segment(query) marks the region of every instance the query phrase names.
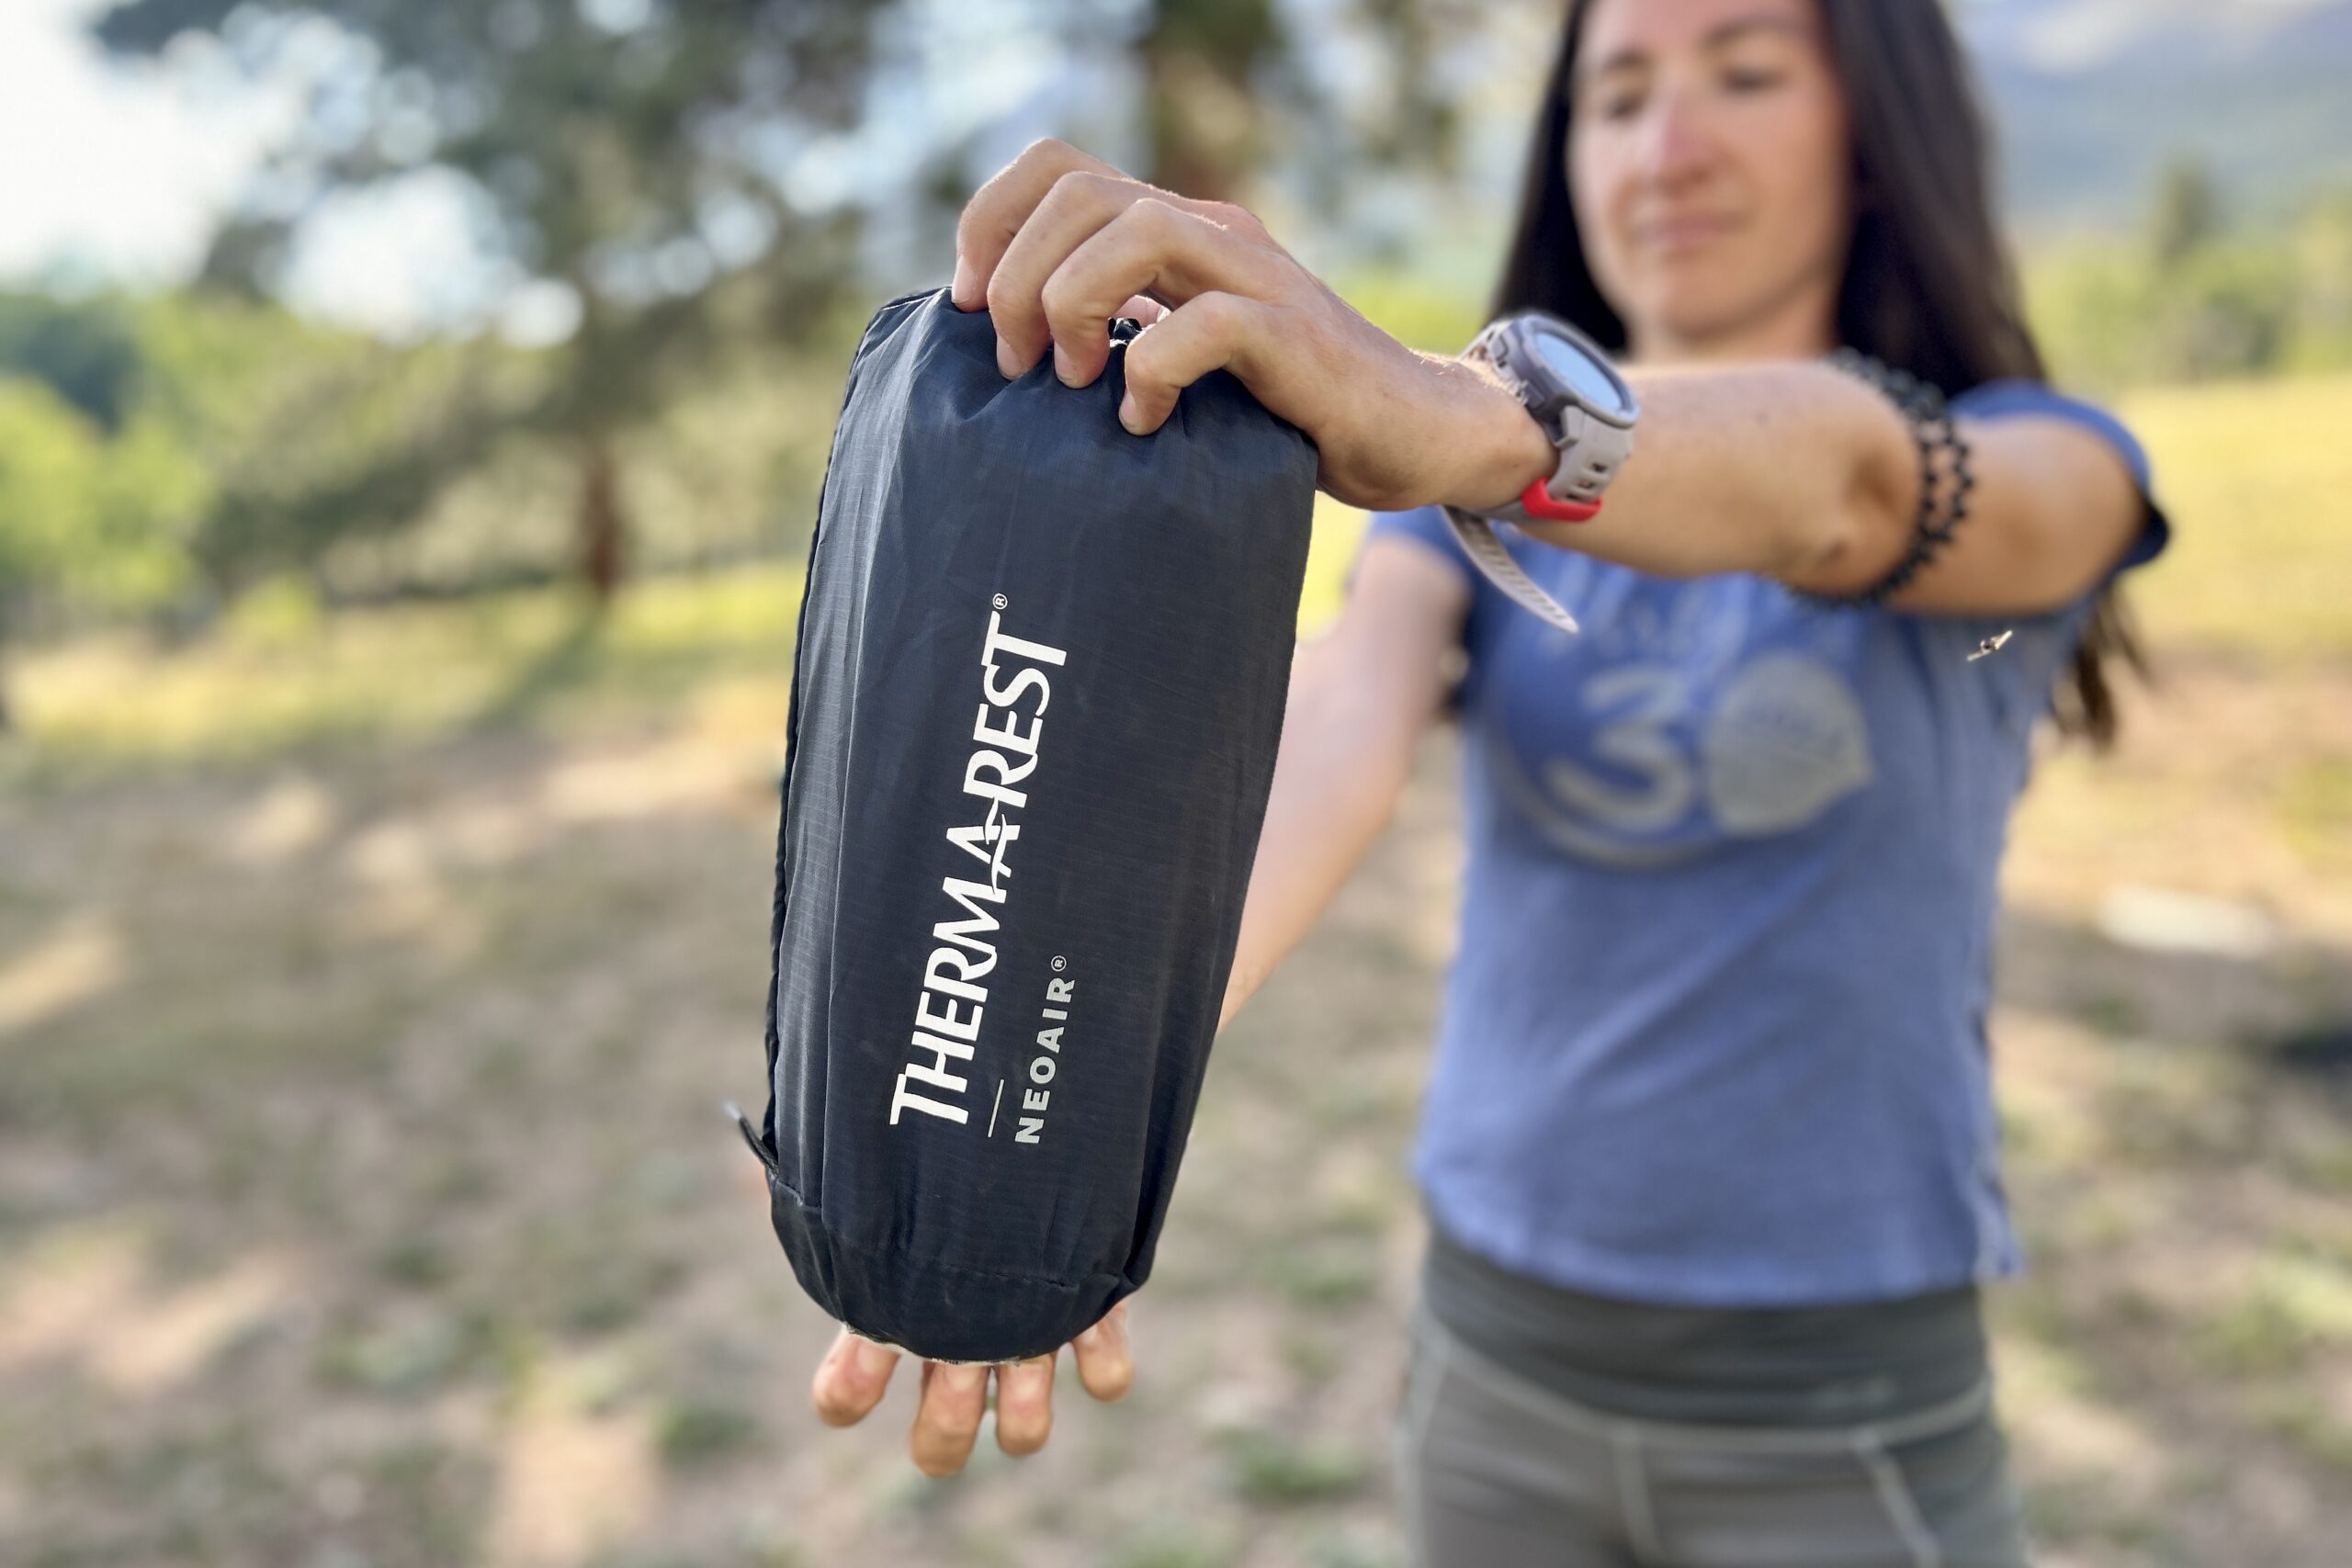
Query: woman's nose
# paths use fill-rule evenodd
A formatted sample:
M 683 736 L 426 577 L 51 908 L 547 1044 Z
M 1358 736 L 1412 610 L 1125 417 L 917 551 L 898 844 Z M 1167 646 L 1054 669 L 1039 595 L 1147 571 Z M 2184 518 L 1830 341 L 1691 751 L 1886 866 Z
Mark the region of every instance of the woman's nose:
M 1704 111 L 1687 89 L 1675 86 L 1657 94 L 1637 150 L 1642 172 L 1653 183 L 1668 186 L 1680 185 L 1705 172 L 1714 157 L 1714 142 L 1704 121 Z

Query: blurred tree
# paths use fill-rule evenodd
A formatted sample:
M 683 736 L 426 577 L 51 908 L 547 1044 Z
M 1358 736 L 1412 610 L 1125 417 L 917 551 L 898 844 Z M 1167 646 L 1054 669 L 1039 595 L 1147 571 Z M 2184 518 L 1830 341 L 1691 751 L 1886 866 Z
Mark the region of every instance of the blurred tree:
M 2149 227 L 2150 246 L 2158 273 L 2170 273 L 2180 266 L 2223 229 L 2220 198 L 2212 179 L 2201 163 L 2192 157 L 2177 156 L 2169 161 L 2159 176 L 2150 211 Z
M 32 597 L 52 571 L 80 524 L 95 438 L 86 423 L 41 383 L 17 378 L 0 378 L 0 652 L 4 652 Z M 10 727 L 5 684 L 0 684 L 0 732 Z
M 1204 199 L 1232 199 L 1242 176 L 1262 159 L 1264 119 L 1254 90 L 1284 45 L 1273 0 L 1159 0 L 1148 6 L 1136 47 L 1144 80 L 1146 166 L 1136 173 L 1149 183 Z
M 217 235 L 204 270 L 214 286 L 256 295 L 277 284 L 300 221 L 330 194 L 386 185 L 434 166 L 458 174 L 483 199 L 492 246 L 576 325 L 556 352 L 560 367 L 527 406 L 458 401 L 430 435 L 387 444 L 377 473 L 348 473 L 300 500 L 313 532 L 398 502 L 419 503 L 511 429 L 560 439 L 576 454 L 581 570 L 602 595 L 623 573 L 625 518 L 613 442 L 722 342 L 795 337 L 853 276 L 842 215 L 804 213 L 782 196 L 781 162 L 814 136 L 855 121 L 878 0 L 733 0 L 673 5 L 642 0 L 119 0 L 94 23 L 96 37 L 121 55 L 157 56 L 185 33 L 210 34 L 256 73 L 332 56 L 311 83 L 307 113 L 265 174 L 254 206 Z
M 46 383 L 25 377 L 0 375 L 0 649 L 5 649 L 25 617 L 42 609 L 114 614 L 153 609 L 181 592 L 190 568 L 186 549 L 187 525 L 201 510 L 206 482 L 202 466 L 159 420 L 131 417 L 110 441 L 87 412 L 67 401 Z M 5 691 L 0 691 L 0 730 L 8 727 Z
M 440 410 L 409 415 L 410 435 L 345 455 L 332 483 L 305 489 L 302 472 L 225 486 L 216 540 L 322 545 L 340 530 L 380 524 L 385 505 L 424 502 L 514 433 L 560 442 L 574 463 L 577 569 L 603 596 L 627 571 L 628 504 L 618 441 L 729 349 L 807 344 L 869 283 L 854 253 L 864 210 L 894 197 L 952 209 L 988 170 L 968 166 L 985 124 L 932 132 L 944 144 L 918 149 L 904 189 L 817 197 L 795 178 L 810 152 L 871 129 L 882 75 L 919 68 L 936 0 L 114 0 L 92 26 L 108 50 L 154 59 L 187 34 L 210 38 L 252 73 L 302 81 L 308 107 L 257 181 L 247 207 L 214 236 L 201 276 L 211 291 L 258 300 L 281 284 L 300 226 L 331 197 L 438 172 L 456 175 L 479 207 L 484 244 L 546 316 L 572 323 L 530 400 L 489 396 L 490 378 L 456 374 Z M 1355 52 L 1390 66 L 1374 89 L 1324 85 L 1272 0 L 1013 0 L 1005 25 L 1046 50 L 1090 38 L 1133 54 L 1146 178 L 1194 196 L 1231 198 L 1263 164 L 1278 130 L 1311 148 L 1317 197 L 1341 199 L 1340 168 L 1444 158 L 1454 133 L 1432 40 L 1474 30 L 1480 13 L 1465 0 L 1354 0 L 1317 20 L 1317 45 L 1352 28 Z M 298 423 L 324 426 L 333 399 L 285 411 Z M 1359 115 L 1337 131 L 1342 96 Z M 1092 56 L 1059 50 L 1080 71 Z
M 431 342 L 405 348 L 306 321 L 271 301 L 198 295 L 169 296 L 149 302 L 141 325 L 150 369 L 139 404 L 200 460 L 212 483 L 189 544 L 190 566 L 216 602 L 274 572 L 308 570 L 338 540 L 406 526 L 451 480 L 478 465 L 540 412 L 547 400 L 545 363 L 492 342 Z
M 2352 189 L 2338 189 L 2315 198 L 2298 224 L 2293 242 L 2300 285 L 2293 342 L 2288 357 L 2298 367 L 2315 368 L 2352 365 Z
M 1273 163 L 1277 146 L 1296 155 L 1310 199 L 1328 216 L 1345 205 L 1348 177 L 1378 169 L 1449 168 L 1459 145 L 1458 91 L 1434 65 L 1441 39 L 1472 39 L 1493 24 L 1488 10 L 1466 0 L 1356 0 L 1322 9 L 1311 32 L 1296 35 L 1285 26 L 1280 0 L 1141 0 L 1128 8 L 1138 16 L 1134 48 L 1142 80 L 1143 165 L 1132 171 L 1150 183 L 1205 199 L 1234 199 Z M 1080 14 L 1106 8 L 1103 0 L 1060 0 L 1053 8 Z M 1327 83 L 1318 65 L 1345 61 L 1356 79 Z
M 72 301 L 40 294 L 0 292 L 0 373 L 26 376 L 41 381 L 110 433 L 119 426 L 140 365 L 133 330 L 120 302 L 107 298 Z
M 2318 192 L 2287 222 L 2230 223 L 2193 164 L 2183 164 L 2153 191 L 2143 231 L 2135 238 L 2084 233 L 2041 248 L 2028 258 L 2026 274 L 2031 318 L 2063 378 L 2112 389 L 2138 383 L 2352 367 L 2352 188 Z

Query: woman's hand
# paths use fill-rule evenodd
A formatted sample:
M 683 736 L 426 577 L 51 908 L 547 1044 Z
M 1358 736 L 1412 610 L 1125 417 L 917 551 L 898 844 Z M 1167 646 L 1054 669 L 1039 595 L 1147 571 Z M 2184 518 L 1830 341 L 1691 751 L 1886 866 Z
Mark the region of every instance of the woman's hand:
M 1122 423 L 1139 435 L 1155 431 L 1171 413 L 1181 389 L 1214 369 L 1228 369 L 1268 408 L 1312 437 L 1320 452 L 1319 488 L 1351 505 L 1392 511 L 1441 501 L 1473 506 L 1499 504 L 1552 470 L 1552 448 L 1514 397 L 1484 371 L 1459 360 L 1416 352 L 1378 330 L 1290 255 L 1247 210 L 1229 203 L 1196 200 L 1152 186 L 1055 139 L 1035 141 L 971 197 L 960 218 L 952 300 L 965 311 L 987 306 L 999 336 L 999 367 L 1012 378 L 1052 355 L 1057 375 L 1072 386 L 1091 385 L 1107 365 L 1110 320 L 1132 314 L 1148 328 L 1126 346 Z
M 944 1476 L 961 1470 L 972 1451 L 987 1401 L 989 1376 L 997 1382 L 996 1430 L 999 1446 L 1009 1455 L 1021 1458 L 1042 1449 L 1050 1433 L 1057 1353 L 1020 1362 L 989 1366 L 922 1363 L 919 1408 L 910 1439 L 914 1463 L 930 1476 Z M 902 1353 L 894 1348 L 856 1337 L 844 1327 L 817 1369 L 811 1393 L 818 1414 L 829 1426 L 846 1427 L 861 1421 L 879 1402 Z M 1080 1335 L 1071 1346 L 1082 1384 L 1092 1397 L 1106 1402 L 1120 1399 L 1132 1385 L 1134 1368 L 1127 1330 L 1127 1303 L 1122 1300 L 1095 1326 Z

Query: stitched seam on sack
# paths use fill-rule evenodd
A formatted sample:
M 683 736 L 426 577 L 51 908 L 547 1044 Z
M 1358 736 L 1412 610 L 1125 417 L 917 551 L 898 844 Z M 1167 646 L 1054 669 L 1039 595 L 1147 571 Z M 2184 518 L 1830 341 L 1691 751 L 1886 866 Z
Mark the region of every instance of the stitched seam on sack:
M 867 594 L 860 593 L 854 601 L 854 626 L 847 640 L 850 711 L 855 711 L 865 671 L 870 606 Z M 846 726 L 842 738 L 838 792 L 834 801 L 835 832 L 845 841 L 850 829 L 850 792 L 857 761 L 855 726 Z M 877 309 L 857 355 L 862 361 L 884 317 L 902 307 L 928 299 L 941 289 L 921 289 L 905 294 Z M 836 943 L 829 948 L 825 967 L 824 1005 L 827 1031 L 831 1031 L 841 966 L 841 949 Z M 884 474 L 879 496 L 873 505 L 875 512 L 886 513 L 891 499 L 898 493 L 899 470 L 895 464 Z M 824 915 L 829 929 L 837 924 L 842 888 L 842 868 L 837 859 L 833 877 L 826 890 L 832 903 Z M 825 1156 L 821 1149 L 814 1165 L 820 1183 L 824 1173 Z M 828 1063 L 823 1092 L 829 1105 L 832 1075 Z M 898 332 L 909 311 L 881 334 L 885 338 Z M 843 419 L 845 423 L 855 385 L 854 375 L 851 393 L 844 398 Z M 869 533 L 866 563 L 870 572 L 875 540 Z M 813 1207 L 797 1191 L 793 1196 L 806 1207 Z M 809 585 L 804 583 L 804 606 Z M 796 671 L 800 652 L 796 645 Z
M 795 623 L 794 668 L 787 705 L 787 751 L 780 787 L 777 883 L 769 953 L 773 975 L 766 1002 L 764 1050 L 769 1092 L 762 1130 L 770 1145 L 762 1161 L 774 1183 L 780 1156 L 775 1148 L 775 1116 L 784 1098 L 779 1089 L 782 1046 L 780 1024 L 785 977 L 783 955 L 786 924 L 789 918 L 795 858 L 790 855 L 792 782 L 801 750 L 798 736 L 802 668 L 809 604 L 816 590 L 818 558 L 825 532 L 826 500 L 850 407 L 855 400 L 859 375 L 882 317 L 930 291 L 913 290 L 886 302 L 874 312 L 853 356 L 822 477 Z
M 1073 1280 L 1040 1274 L 1016 1274 L 944 1262 L 931 1262 L 922 1265 L 927 1270 L 947 1272 L 969 1278 L 1035 1286 L 1041 1284 L 1075 1291 L 1093 1281 L 1103 1280 L 1125 1283 L 1125 1275 L 1108 1270 L 1089 1273 Z M 888 1248 L 853 1241 L 829 1230 L 826 1234 L 827 1243 L 835 1248 L 871 1257 L 893 1256 Z M 786 1182 L 773 1175 L 769 1177 L 771 1186 L 782 1190 L 813 1217 L 821 1221 L 821 1213 Z

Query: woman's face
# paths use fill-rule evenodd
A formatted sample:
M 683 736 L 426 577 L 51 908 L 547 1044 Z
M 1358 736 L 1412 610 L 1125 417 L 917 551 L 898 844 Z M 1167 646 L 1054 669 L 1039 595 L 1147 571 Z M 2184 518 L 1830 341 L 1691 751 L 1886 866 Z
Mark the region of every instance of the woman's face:
M 1757 353 L 1815 354 L 1831 345 L 1837 290 L 1851 233 L 1852 195 L 1847 109 L 1815 0 L 1598 0 L 1585 17 L 1572 95 L 1569 186 L 1589 266 L 1601 291 L 1626 323 L 1635 355 L 1656 359 L 1730 348 Z

